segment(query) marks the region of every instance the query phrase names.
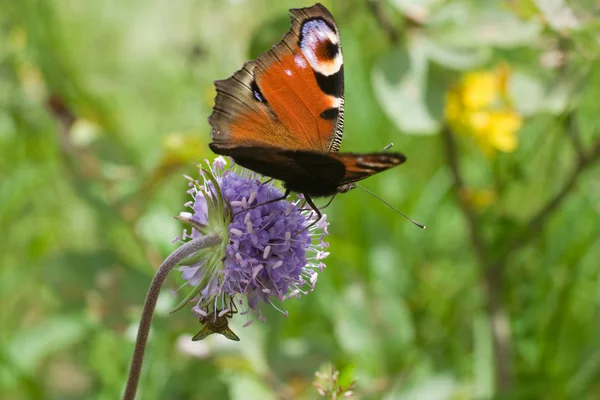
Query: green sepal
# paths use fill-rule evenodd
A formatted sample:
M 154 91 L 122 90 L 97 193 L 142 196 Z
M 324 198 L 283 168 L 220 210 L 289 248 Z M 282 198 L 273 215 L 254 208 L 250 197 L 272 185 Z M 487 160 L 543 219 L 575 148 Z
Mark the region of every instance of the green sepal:
M 185 224 L 190 226 L 200 233 L 204 232 L 203 231 L 207 226 L 208 225 L 203 225 L 196 221 L 191 218 L 189 218 L 181 216 L 174 216 L 174 218 L 184 223 Z
M 202 168 L 202 170 L 207 176 L 209 180 L 213 183 L 213 187 L 216 193 L 216 197 L 217 203 L 219 209 L 224 209 L 224 200 L 218 184 L 211 172 L 204 168 Z
M 170 314 L 180 310 L 199 293 L 206 287 L 208 282 L 215 278 L 216 273 L 218 273 L 218 268 L 212 268 L 211 272 L 205 274 L 201 282 L 195 287 L 192 290 L 178 305 L 169 312 Z M 207 265 L 212 265 L 214 256 L 204 262 L 205 269 Z M 204 301 L 201 307 L 205 304 L 212 302 L 213 298 L 209 298 Z
M 199 286 L 194 287 L 192 291 L 175 307 L 168 313 L 170 314 L 174 313 L 180 310 L 190 301 L 204 288 L 199 285 Z
M 180 266 L 191 266 L 191 265 L 199 263 L 204 257 L 205 259 L 205 252 L 199 251 L 186 258 L 181 260 L 177 265 Z

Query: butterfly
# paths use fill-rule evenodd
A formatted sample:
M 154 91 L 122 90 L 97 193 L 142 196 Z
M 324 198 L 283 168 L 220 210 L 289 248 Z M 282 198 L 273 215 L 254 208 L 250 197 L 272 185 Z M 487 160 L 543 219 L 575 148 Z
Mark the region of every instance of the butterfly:
M 302 193 L 306 201 L 317 213 L 317 222 L 322 215 L 310 197 L 324 197 L 346 192 L 356 187 L 356 182 L 405 162 L 405 155 L 391 152 L 359 153 L 339 152 L 343 134 L 344 116 L 344 67 L 338 28 L 330 12 L 321 3 L 310 7 L 290 10 L 291 28 L 272 49 L 259 55 L 257 59 L 245 63 L 242 68 L 227 79 L 215 81 L 216 95 L 213 110 L 208 120 L 212 130 L 210 148 L 215 153 L 232 157 L 237 164 L 266 176 L 282 181 L 286 192 L 280 199 L 285 199 L 292 191 Z

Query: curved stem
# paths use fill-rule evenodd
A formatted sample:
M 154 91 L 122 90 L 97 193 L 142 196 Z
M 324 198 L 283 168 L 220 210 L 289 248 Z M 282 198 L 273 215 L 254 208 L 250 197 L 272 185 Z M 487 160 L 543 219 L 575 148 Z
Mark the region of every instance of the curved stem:
M 122 400 L 134 400 L 138 384 L 144 357 L 145 349 L 149 333 L 153 314 L 161 287 L 169 273 L 179 262 L 203 248 L 210 247 L 220 243 L 221 239 L 215 235 L 194 239 L 181 246 L 168 256 L 160 266 L 157 271 L 151 283 L 147 293 L 139 326 L 134 351 L 124 394 Z

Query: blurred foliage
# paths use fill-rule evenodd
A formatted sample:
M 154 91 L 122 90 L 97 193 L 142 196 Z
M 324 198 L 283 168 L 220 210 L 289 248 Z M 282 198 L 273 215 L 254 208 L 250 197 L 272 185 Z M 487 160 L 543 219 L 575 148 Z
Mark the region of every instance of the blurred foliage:
M 377 151 L 390 142 L 410 159 L 406 165 L 366 181 L 365 186 L 429 227 L 421 231 L 360 190 L 338 197 L 329 209 L 331 253 L 315 291 L 301 300 L 285 302 L 289 318 L 266 308 L 267 321 L 245 328 L 234 318 L 231 325 L 242 340 L 238 344 L 216 336 L 194 344 L 189 339 L 200 328 L 197 320 L 182 313 L 167 315 L 175 300 L 166 288 L 159 300 L 138 399 L 267 399 L 318 398 L 314 373 L 334 365 L 345 388 L 356 379 L 355 397 L 367 399 L 600 399 L 600 190 L 598 102 L 600 95 L 600 9 L 596 0 L 337 0 L 324 2 L 338 21 L 344 48 L 346 83 L 346 119 L 343 151 Z M 4 399 L 116 399 L 122 393 L 144 296 L 156 266 L 176 247 L 171 242 L 182 226 L 174 219 L 187 200 L 185 174 L 194 175 L 193 163 L 210 157 L 208 123 L 214 92 L 212 80 L 224 78 L 279 40 L 289 25 L 287 8 L 312 5 L 305 1 L 230 0 L 128 1 L 21 0 L 0 2 L 0 222 L 5 232 L 0 247 L 0 286 L 1 292 L 0 397 Z M 449 133 L 443 118 L 446 95 L 468 72 L 494 72 L 500 64 L 510 69 L 506 96 L 522 120 L 517 142 L 491 157 L 480 150 L 472 136 Z M 180 282 L 174 276 L 167 285 L 175 290 Z

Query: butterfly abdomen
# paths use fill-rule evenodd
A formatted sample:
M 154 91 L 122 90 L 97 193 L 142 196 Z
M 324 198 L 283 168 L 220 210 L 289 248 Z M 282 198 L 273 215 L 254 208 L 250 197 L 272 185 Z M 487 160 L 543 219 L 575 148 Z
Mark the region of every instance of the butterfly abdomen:
M 312 197 L 324 197 L 331 196 L 337 193 L 341 192 L 336 185 L 331 185 L 330 183 L 321 181 L 292 180 L 291 180 L 289 180 L 284 182 L 284 187 L 294 192 L 303 193 L 304 195 L 308 195 Z M 350 190 L 349 188 L 345 188 L 344 192 Z

